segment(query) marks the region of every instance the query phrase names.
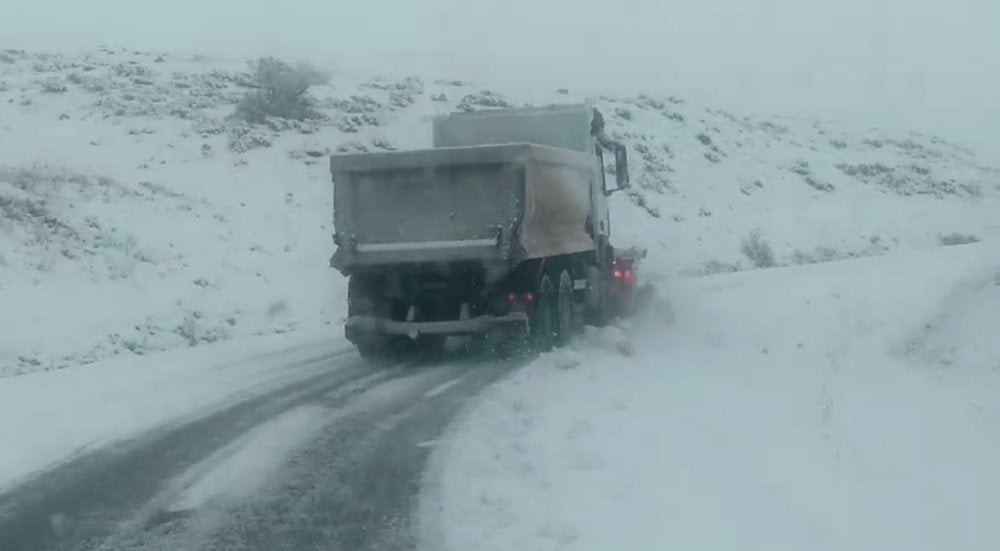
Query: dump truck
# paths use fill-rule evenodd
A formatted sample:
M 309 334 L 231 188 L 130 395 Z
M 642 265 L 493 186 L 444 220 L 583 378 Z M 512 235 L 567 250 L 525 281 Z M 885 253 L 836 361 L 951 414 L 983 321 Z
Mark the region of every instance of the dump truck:
M 366 358 L 408 349 L 438 350 L 449 336 L 469 336 L 474 341 L 506 349 L 526 346 L 543 351 L 565 344 L 584 323 L 601 326 L 626 310 L 622 297 L 630 298 L 635 273 L 622 268 L 623 262 L 634 270 L 635 249 L 620 257 L 612 245 L 608 197 L 629 187 L 627 148 L 605 137 L 602 114 L 589 105 L 567 105 L 538 108 L 502 109 L 444 115 L 433 119 L 433 145 L 430 149 L 331 155 L 330 164 L 334 190 L 334 252 L 329 264 L 349 279 L 345 335 Z

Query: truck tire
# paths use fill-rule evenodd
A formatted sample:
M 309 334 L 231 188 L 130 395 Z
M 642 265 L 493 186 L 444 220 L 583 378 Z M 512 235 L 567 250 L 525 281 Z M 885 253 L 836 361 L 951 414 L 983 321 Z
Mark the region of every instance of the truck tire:
M 566 270 L 562 270 L 559 275 L 557 293 L 556 310 L 555 345 L 558 347 L 563 347 L 567 345 L 571 339 L 574 329 L 575 320 L 573 314 L 573 285 L 572 280 L 569 274 Z
M 437 355 L 442 353 L 447 339 L 446 335 L 420 335 L 413 343 L 417 353 L 429 355 Z
M 588 323 L 596 327 L 603 327 L 610 324 L 614 316 L 614 303 L 611 290 L 611 283 L 607 273 L 596 266 L 588 266 L 585 273 L 587 282 L 586 297 L 586 319 Z
M 534 314 L 532 321 L 532 330 L 533 342 L 535 349 L 541 352 L 546 352 L 552 349 L 556 328 L 557 293 L 549 275 L 543 275 L 539 283 Z
M 378 359 L 383 359 L 391 356 L 391 351 L 385 339 L 377 338 L 367 338 L 358 340 L 354 343 L 360 356 L 365 359 L 373 360 Z
M 348 316 L 351 316 L 369 313 L 368 303 L 371 299 L 367 281 L 357 274 L 353 274 L 349 277 L 348 284 Z

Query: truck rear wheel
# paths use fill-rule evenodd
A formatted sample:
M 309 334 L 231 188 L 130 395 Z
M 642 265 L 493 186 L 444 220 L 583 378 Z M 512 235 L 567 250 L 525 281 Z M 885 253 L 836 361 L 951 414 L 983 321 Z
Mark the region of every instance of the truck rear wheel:
M 375 337 L 362 338 L 354 342 L 360 356 L 365 359 L 383 359 L 392 356 L 392 350 L 387 340 L 383 338 Z
M 372 291 L 372 282 L 365 276 L 358 274 L 352 274 L 349 279 L 348 286 L 348 316 L 372 314 L 375 310 L 375 298 Z
M 435 355 L 442 353 L 448 337 L 444 335 L 420 335 L 413 343 L 417 352 L 422 354 Z
M 556 327 L 555 315 L 557 308 L 557 301 L 556 290 L 549 276 L 543 275 L 539 284 L 536 303 L 532 323 L 532 335 L 535 348 L 543 353 L 552 349 Z
M 587 287 L 586 292 L 586 319 L 588 323 L 596 327 L 604 327 L 611 323 L 614 316 L 612 291 L 610 279 L 607 273 L 596 266 L 589 266 L 586 270 Z
M 559 275 L 556 306 L 557 306 L 555 341 L 556 346 L 561 347 L 566 346 L 569 342 L 572 336 L 574 330 L 573 301 L 573 285 L 572 280 L 569 274 L 566 270 L 562 270 Z

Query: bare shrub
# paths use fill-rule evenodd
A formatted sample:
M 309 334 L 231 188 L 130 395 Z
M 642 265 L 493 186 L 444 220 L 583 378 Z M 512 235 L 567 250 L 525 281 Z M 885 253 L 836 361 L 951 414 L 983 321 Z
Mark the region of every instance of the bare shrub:
M 831 183 L 819 180 L 813 176 L 809 175 L 804 178 L 805 182 L 812 187 L 820 191 L 831 192 L 835 190 L 835 187 Z
M 969 234 L 951 233 L 952 234 L 940 235 L 939 238 L 939 243 L 943 246 L 949 246 L 962 245 L 980 242 L 982 240 L 977 236 Z
M 204 315 L 198 311 L 192 311 L 185 314 L 182 320 L 173 330 L 175 334 L 182 338 L 189 347 L 199 346 L 199 344 L 209 343 L 231 339 L 231 332 L 229 328 L 221 324 L 209 325 L 204 319 Z M 125 347 L 137 353 L 136 351 L 131 349 L 127 343 Z
M 501 95 L 493 91 L 487 90 L 483 90 L 476 94 L 469 94 L 464 97 L 458 105 L 457 108 L 462 111 L 469 112 L 484 109 L 507 108 L 512 107 L 511 103 Z
M 803 176 L 808 176 L 812 174 L 812 172 L 809 163 L 806 161 L 800 160 L 788 170 L 794 173 Z
M 397 148 L 386 138 L 382 136 L 378 136 L 371 140 L 372 145 L 377 149 L 389 151 L 395 151 Z
M 868 164 L 849 165 L 845 163 L 841 163 L 834 166 L 845 174 L 849 176 L 865 179 L 875 178 L 884 176 L 893 172 L 893 168 L 887 166 L 880 163 Z
M 723 273 L 733 273 L 739 271 L 739 266 L 734 263 L 728 263 L 717 260 L 711 260 L 703 264 L 702 274 L 707 275 L 711 275 Z
M 273 320 L 277 317 L 289 311 L 288 303 L 283 300 L 276 300 L 269 305 L 266 311 L 267 318 Z
M 272 144 L 270 137 L 261 133 L 261 127 L 254 127 L 246 123 L 240 123 L 229 129 L 229 135 L 228 146 L 230 150 L 239 153 L 244 153 L 253 149 L 270 147 Z
M 827 192 L 831 192 L 835 190 L 835 188 L 831 183 L 820 180 L 816 177 L 807 161 L 800 160 L 788 170 L 803 177 L 804 181 L 810 186 L 820 191 Z
M 629 189 L 627 194 L 632 203 L 646 211 L 651 216 L 658 219 L 661 215 L 660 209 L 655 206 L 650 205 L 645 196 L 639 190 Z
M 844 255 L 832 247 L 824 246 L 814 248 L 814 253 L 819 262 L 828 262 L 838 260 L 844 258 Z
M 792 253 L 791 262 L 798 265 L 812 264 L 830 262 L 858 255 L 849 253 L 847 254 L 842 253 L 830 247 L 824 246 L 814 247 L 813 252 L 809 253 L 800 250 L 796 250 Z
M 300 63 L 294 67 L 273 57 L 266 57 L 253 62 L 254 80 L 258 88 L 246 94 L 236 108 L 236 116 L 244 121 L 255 124 L 264 122 L 268 117 L 274 117 L 299 121 L 318 117 L 318 113 L 313 109 L 313 102 L 306 93 L 310 86 L 324 84 L 329 80 L 329 76 L 306 64 Z
M 349 114 L 375 113 L 382 109 L 382 105 L 372 97 L 363 95 L 353 95 L 348 98 L 340 100 L 331 101 L 330 106 Z
M 129 197 L 135 198 L 139 195 L 108 178 L 87 176 L 42 165 L 28 167 L 14 167 L 0 166 L 0 234 L 8 233 L 31 250 L 26 266 L 36 270 L 48 270 L 57 262 L 66 259 L 72 261 L 84 256 L 100 262 L 86 262 L 88 269 L 107 269 L 105 273 L 113 279 L 127 277 L 136 262 L 153 262 L 152 258 L 143 251 L 135 237 L 112 226 L 106 227 L 95 217 L 81 216 L 74 204 L 80 200 L 95 200 L 111 204 Z
M 41 82 L 41 88 L 44 93 L 60 94 L 69 91 L 61 79 L 53 78 L 55 77 L 46 79 Z
M 741 251 L 751 262 L 755 266 L 759 268 L 767 268 L 776 266 L 773 251 L 768 241 L 763 238 L 759 229 L 754 229 L 741 243 Z
M 792 254 L 791 258 L 791 262 L 795 264 L 800 265 L 813 264 L 818 262 L 814 256 L 800 250 L 795 250 Z

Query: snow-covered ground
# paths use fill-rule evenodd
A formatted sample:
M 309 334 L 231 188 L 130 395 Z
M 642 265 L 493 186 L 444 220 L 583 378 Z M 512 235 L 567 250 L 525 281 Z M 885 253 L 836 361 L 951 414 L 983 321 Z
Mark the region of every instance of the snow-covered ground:
M 634 190 L 612 197 L 615 243 L 649 248 L 643 276 L 659 289 L 640 317 L 577 340 L 572 349 L 548 354 L 487 393 L 437 446 L 422 508 L 428 549 L 993 549 L 1000 541 L 991 528 L 1000 481 L 993 468 L 1000 456 L 1000 350 L 993 336 L 1000 330 L 999 171 L 948 140 L 797 119 L 751 119 L 666 94 L 584 98 L 570 90 L 484 89 L 443 75 L 334 75 L 329 85 L 312 88 L 321 117 L 305 122 L 271 119 L 255 126 L 231 118 L 237 103 L 255 85 L 244 61 L 105 49 L 78 56 L 0 50 L 0 441 L 13 442 L 16 453 L 0 454 L 0 488 L 83 449 L 106 444 L 324 369 L 306 360 L 347 349 L 340 337 L 346 282 L 329 268 L 332 199 L 326 157 L 331 152 L 421 147 L 429 144 L 431 116 L 458 109 L 592 100 L 604 113 L 611 133 L 629 144 Z M 240 439 L 240 453 L 221 454 L 178 500 L 179 508 L 227 495 L 228 475 L 262 481 L 279 458 L 314 427 L 315 411 L 294 410 Z M 755 229 L 760 234 L 749 255 L 775 269 L 759 270 L 740 248 Z M 447 391 L 451 381 L 428 391 L 428 398 Z M 262 445 L 272 461 L 256 461 Z
M 921 252 L 899 252 L 877 258 L 673 281 L 634 323 L 579 339 L 572 350 L 551 353 L 488 392 L 443 439 L 426 481 L 428 492 L 423 503 L 424 543 L 428 549 L 497 550 L 699 549 L 880 550 L 996 549 L 1000 544 L 995 518 L 1000 506 L 1000 358 L 1000 249 L 995 242 Z
M 6 451 L 0 455 L 0 490 L 75 455 L 95 450 L 167 424 L 201 417 L 232 404 L 332 370 L 332 357 L 349 355 L 354 351 L 344 339 L 331 339 L 319 331 L 302 331 L 297 333 L 213 343 L 194 348 L 183 348 L 141 358 L 127 355 L 101 361 L 83 368 L 37 373 L 4 380 L 0 386 L 0 440 L 7 442 Z
M 13 62 L 0 64 L 2 100 L 0 104 L 0 322 L 0 374 L 9 375 L 91 362 L 117 353 L 139 354 L 239 337 L 321 326 L 339 314 L 339 279 L 325 265 L 330 252 L 331 196 L 324 168 L 287 159 L 285 150 L 270 149 L 239 156 L 228 151 L 222 128 L 210 125 L 230 112 L 239 96 L 227 78 L 200 64 L 156 63 L 154 57 L 119 52 L 72 59 L 8 53 Z
M 894 249 L 937 247 L 943 237 L 960 242 L 996 233 L 1000 172 L 981 165 L 973 153 L 934 136 L 887 136 L 877 130 L 840 128 L 837 124 L 794 119 L 755 120 L 665 95 L 586 99 L 569 90 L 510 89 L 485 91 L 471 83 L 437 78 L 445 75 L 334 75 L 329 85 L 312 88 L 320 118 L 302 123 L 275 119 L 254 126 L 231 119 L 236 103 L 255 85 L 246 62 L 107 48 L 76 56 L 8 50 L 0 52 L 0 377 L 89 363 L 117 354 L 136 355 L 227 339 L 328 326 L 336 334 L 344 308 L 345 281 L 329 267 L 332 200 L 326 158 L 329 152 L 418 147 L 429 144 L 431 117 L 439 113 L 492 106 L 592 101 L 604 111 L 611 132 L 630 144 L 635 190 L 613 197 L 614 238 L 622 246 L 637 244 L 650 248 L 650 277 L 752 268 L 740 252 L 741 241 L 755 228 L 773 246 L 777 264 L 793 264 L 875 254 Z

